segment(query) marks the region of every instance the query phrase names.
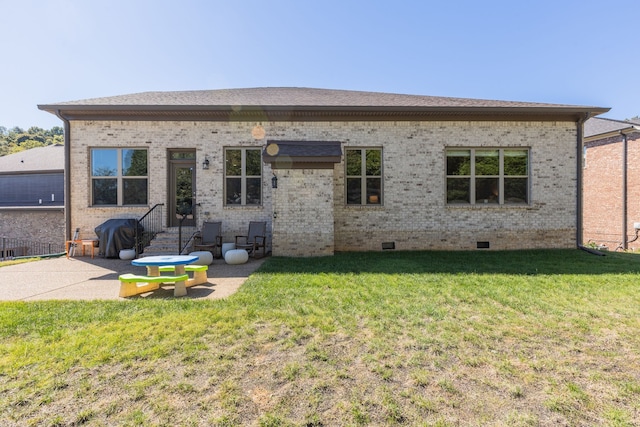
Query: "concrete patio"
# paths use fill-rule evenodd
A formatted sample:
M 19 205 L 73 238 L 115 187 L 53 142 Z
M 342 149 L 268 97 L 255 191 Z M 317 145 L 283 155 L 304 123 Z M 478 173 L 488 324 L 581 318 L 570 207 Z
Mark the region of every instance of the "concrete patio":
M 13 265 L 0 268 L 0 301 L 70 300 L 123 300 L 141 298 L 173 298 L 173 286 L 169 285 L 157 290 L 129 298 L 118 297 L 120 286 L 118 275 L 125 273 L 145 274 L 145 268 L 133 266 L 130 261 L 97 257 L 93 259 L 87 256 L 67 259 L 66 257 L 53 258 Z M 235 293 L 251 273 L 257 269 L 265 259 L 250 259 L 246 264 L 228 265 L 221 259 L 214 260 L 207 273 L 208 283 L 188 288 L 187 296 L 181 298 L 206 299 L 220 299 Z

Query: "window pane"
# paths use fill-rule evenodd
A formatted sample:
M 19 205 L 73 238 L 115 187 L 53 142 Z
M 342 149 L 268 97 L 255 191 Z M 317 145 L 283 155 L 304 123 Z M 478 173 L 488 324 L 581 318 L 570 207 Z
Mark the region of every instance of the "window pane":
M 475 154 L 475 173 L 477 176 L 488 175 L 499 175 L 499 154 L 498 150 L 477 150 Z
M 143 205 L 147 204 L 147 179 L 123 179 L 123 205 Z
M 226 150 L 226 165 L 225 172 L 227 176 L 241 176 L 241 150 Z
M 174 160 L 195 160 L 196 156 L 196 152 L 171 152 L 171 159 Z
M 367 204 L 381 204 L 381 194 L 382 196 L 381 187 L 381 178 L 367 178 L 366 181 L 367 200 Z
M 381 176 L 381 150 L 366 150 L 366 176 Z
M 477 178 L 475 182 L 476 182 L 476 203 L 499 203 L 499 185 L 498 178 Z
M 246 150 L 246 176 L 261 176 L 261 154 L 260 150 Z
M 347 178 L 347 204 L 362 204 L 361 193 L 361 178 Z
M 464 178 L 447 178 L 447 203 L 470 203 L 470 179 Z
M 241 178 L 226 178 L 226 204 L 241 204 Z
M 506 203 L 528 203 L 527 178 L 504 178 L 504 190 L 505 194 L 504 201 Z
M 474 204 L 497 203 L 511 204 L 528 203 L 529 180 L 528 176 L 529 149 L 511 148 L 509 149 L 487 149 L 465 150 L 451 149 L 447 151 L 447 203 L 470 203 Z M 473 175 L 468 161 L 473 160 Z M 470 199 L 471 190 L 473 191 L 475 201 Z M 462 179 L 461 176 L 469 176 L 469 179 Z M 473 183 L 474 188 L 469 187 Z M 499 194 L 502 188 L 503 194 Z
M 361 150 L 346 150 L 346 160 L 347 176 L 359 176 L 362 174 L 361 165 Z
M 350 149 L 346 151 L 346 185 L 347 189 L 346 200 L 346 204 L 373 204 L 377 205 L 382 204 L 382 149 Z M 363 195 L 363 185 L 365 193 Z
M 94 149 L 92 152 L 92 176 L 117 176 L 117 150 L 113 149 Z
M 123 176 L 147 176 L 147 150 L 136 150 L 124 149 L 122 152 L 122 163 L 123 161 L 122 170 Z
M 261 178 L 247 178 L 247 196 L 246 205 L 259 205 L 261 202 Z
M 93 205 L 117 205 L 117 179 L 92 179 L 92 185 Z
M 260 205 L 262 193 L 262 162 L 260 149 L 227 149 L 225 152 L 225 162 L 226 190 L 225 200 L 227 205 Z M 246 194 L 242 194 L 242 188 L 245 188 Z M 242 166 L 244 162 L 244 170 Z
M 457 151 L 447 151 L 447 175 L 464 175 L 468 176 L 471 172 L 470 163 L 470 150 L 461 150 Z
M 176 213 L 181 216 L 193 214 L 193 168 L 184 166 L 186 167 L 179 167 L 175 168 L 175 199 Z
M 528 175 L 527 169 L 528 163 L 528 152 L 525 150 L 504 150 L 504 174 L 512 176 L 524 176 Z

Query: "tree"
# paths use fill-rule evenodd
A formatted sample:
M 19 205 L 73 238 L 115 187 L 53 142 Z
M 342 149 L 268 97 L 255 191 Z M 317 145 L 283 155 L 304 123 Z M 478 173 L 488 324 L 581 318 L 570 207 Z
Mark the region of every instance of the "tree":
M 64 130 L 62 127 L 56 126 L 48 130 L 44 130 L 44 135 L 48 137 L 63 136 L 64 134 Z
M 32 135 L 45 134 L 45 130 L 39 127 L 33 126 L 28 129 L 27 133 Z
M 17 137 L 16 141 L 18 145 L 22 145 L 24 142 L 29 141 L 35 141 L 39 142 L 43 145 L 47 145 L 44 136 L 40 134 L 22 134 Z
M 58 126 L 48 130 L 35 126 L 30 127 L 26 132 L 21 128 L 17 126 L 10 129 L 0 125 L 0 156 L 22 151 L 28 149 L 56 144 L 64 144 L 64 129 Z
M 18 152 L 18 151 L 22 151 L 34 148 L 43 147 L 47 145 L 43 142 L 38 140 L 31 139 L 27 139 L 20 142 L 19 146 L 17 146 L 15 151 Z

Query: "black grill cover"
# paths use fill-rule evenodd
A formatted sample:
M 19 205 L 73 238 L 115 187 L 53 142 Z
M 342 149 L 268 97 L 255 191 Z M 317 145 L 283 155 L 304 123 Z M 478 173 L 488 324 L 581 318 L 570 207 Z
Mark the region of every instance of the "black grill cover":
M 118 258 L 121 249 L 130 249 L 134 248 L 136 239 L 136 228 L 140 237 L 142 236 L 143 228 L 137 219 L 110 219 L 96 227 L 95 230 L 99 240 L 99 254 L 107 258 Z M 142 253 L 142 248 L 138 247 L 138 253 Z

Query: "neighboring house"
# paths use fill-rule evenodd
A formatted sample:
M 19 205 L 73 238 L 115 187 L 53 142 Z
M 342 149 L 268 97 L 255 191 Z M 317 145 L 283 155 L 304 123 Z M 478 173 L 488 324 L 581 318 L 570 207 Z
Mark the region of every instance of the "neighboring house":
M 460 250 L 475 249 L 573 248 L 580 243 L 579 187 L 583 121 L 609 109 L 597 107 L 481 100 L 303 88 L 257 88 L 182 92 L 152 92 L 38 106 L 64 120 L 68 161 L 67 234 L 77 227 L 89 235 L 97 224 L 114 217 L 139 217 L 158 202 L 168 207 L 164 226 L 175 226 L 186 211 L 200 224 L 204 220 L 222 221 L 225 242 L 245 233 L 250 220 L 266 221 L 273 256 L 330 255 L 337 251 L 421 250 L 428 249 Z
M 586 244 L 590 243 L 607 247 L 611 250 L 640 248 L 640 240 L 637 233 L 640 228 L 640 120 L 616 120 L 601 118 L 591 118 L 585 124 L 584 152 L 583 221 L 583 239 Z
M 35 148 L 0 157 L 0 236 L 15 239 L 63 244 L 65 239 L 64 194 L 64 147 L 60 145 L 52 145 L 44 147 Z

